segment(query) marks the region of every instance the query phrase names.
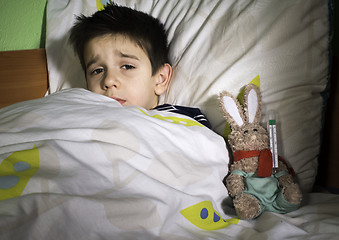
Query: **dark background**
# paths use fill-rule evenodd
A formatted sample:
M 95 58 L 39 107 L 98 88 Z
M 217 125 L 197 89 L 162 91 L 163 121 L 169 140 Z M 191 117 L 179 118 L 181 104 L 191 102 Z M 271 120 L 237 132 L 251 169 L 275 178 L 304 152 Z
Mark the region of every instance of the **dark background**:
M 319 187 L 323 187 L 330 192 L 339 194 L 339 92 L 338 88 L 339 76 L 339 0 L 332 0 L 333 9 L 332 18 L 332 27 L 331 50 L 331 60 L 330 77 L 328 101 L 326 106 L 326 110 L 324 122 L 324 132 L 322 146 L 319 161 L 319 168 L 317 182 Z

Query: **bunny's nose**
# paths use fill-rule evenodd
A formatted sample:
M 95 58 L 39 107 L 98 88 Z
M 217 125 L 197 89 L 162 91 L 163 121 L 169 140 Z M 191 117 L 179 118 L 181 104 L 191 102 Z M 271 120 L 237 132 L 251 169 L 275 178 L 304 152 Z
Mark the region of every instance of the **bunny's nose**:
M 251 141 L 255 141 L 257 139 L 256 135 L 252 135 L 250 138 Z

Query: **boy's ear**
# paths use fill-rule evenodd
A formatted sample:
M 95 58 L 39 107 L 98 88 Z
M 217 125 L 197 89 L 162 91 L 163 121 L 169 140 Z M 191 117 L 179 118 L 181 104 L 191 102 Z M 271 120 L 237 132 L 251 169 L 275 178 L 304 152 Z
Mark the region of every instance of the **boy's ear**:
M 160 96 L 162 94 L 166 91 L 169 85 L 172 75 L 172 68 L 170 64 L 167 63 L 163 65 L 156 74 L 156 80 L 155 91 L 156 95 Z

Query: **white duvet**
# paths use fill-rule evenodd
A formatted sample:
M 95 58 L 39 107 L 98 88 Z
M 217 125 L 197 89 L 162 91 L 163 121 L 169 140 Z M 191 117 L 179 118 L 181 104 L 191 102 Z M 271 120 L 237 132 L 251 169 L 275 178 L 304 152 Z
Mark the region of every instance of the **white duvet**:
M 40 236 L 49 236 L 60 239 L 94 239 L 100 236 L 109 238 L 122 234 L 126 231 L 146 239 L 153 235 L 178 237 L 196 226 L 193 218 L 200 215 L 202 210 L 206 214 L 216 214 L 214 218 L 230 218 L 223 213 L 221 206 L 222 200 L 228 195 L 221 179 L 227 174 L 228 154 L 223 138 L 192 119 L 178 114 L 146 110 L 138 107 L 123 107 L 117 102 L 106 97 L 81 89 L 73 89 L 63 91 L 42 99 L 19 104 L 0 110 L 0 173 L 0 231 L 9 239 L 20 239 L 24 236 L 30 236 L 34 239 L 48 239 Z M 204 228 L 214 228 L 208 225 Z
M 172 113 L 145 110 L 137 107 L 121 107 L 119 103 L 103 96 L 81 89 L 68 89 L 41 99 L 16 104 L 0 110 L 0 239 L 174 239 L 335 239 L 339 233 L 339 196 L 326 194 L 315 194 L 305 195 L 305 206 L 294 212 L 285 215 L 265 213 L 254 221 L 242 221 L 237 219 L 230 205 L 227 192 L 221 181 L 228 171 L 228 154 L 223 138 L 188 117 Z

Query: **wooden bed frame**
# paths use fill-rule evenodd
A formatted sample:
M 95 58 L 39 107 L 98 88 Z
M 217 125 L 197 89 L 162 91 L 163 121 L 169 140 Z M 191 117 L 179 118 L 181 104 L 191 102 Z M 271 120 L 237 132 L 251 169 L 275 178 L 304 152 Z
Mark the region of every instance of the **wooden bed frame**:
M 0 52 L 0 108 L 19 102 L 44 97 L 48 90 L 48 75 L 45 49 L 35 49 L 33 50 L 27 50 Z M 329 189 L 339 190 L 339 174 L 337 173 L 339 169 L 339 151 L 336 151 L 339 146 L 339 124 L 337 123 L 339 119 L 339 93 L 337 84 L 339 80 L 339 69 L 334 66 L 339 65 L 339 58 L 334 57 L 331 78 L 331 89 L 325 119 L 323 141 L 319 162 L 319 172 L 317 182 Z
M 48 79 L 46 55 L 45 49 L 35 49 L 33 50 L 10 51 L 0 52 L 0 108 L 18 102 L 43 97 L 46 93 L 48 89 Z

